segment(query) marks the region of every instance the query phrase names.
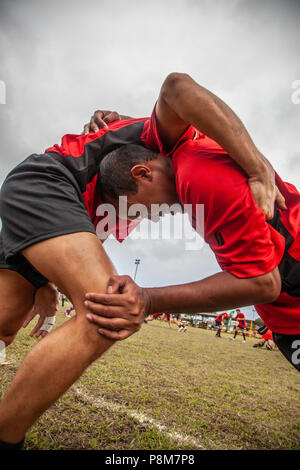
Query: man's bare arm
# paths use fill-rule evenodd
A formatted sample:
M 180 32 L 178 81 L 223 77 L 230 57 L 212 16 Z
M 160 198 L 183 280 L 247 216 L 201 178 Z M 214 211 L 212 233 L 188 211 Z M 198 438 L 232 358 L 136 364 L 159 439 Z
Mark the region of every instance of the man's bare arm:
M 192 125 L 201 132 L 216 141 L 245 172 L 249 177 L 249 185 L 256 202 L 265 213 L 267 218 L 272 218 L 275 198 L 281 209 L 286 209 L 283 197 L 275 187 L 275 173 L 271 165 L 256 147 L 242 122 L 227 104 L 215 95 L 195 82 L 189 75 L 178 73 L 172 73 L 166 79 L 162 86 L 156 108 L 156 115 L 161 137 L 168 149 L 172 148 L 186 129 L 188 125 Z
M 113 276 L 109 281 L 108 294 L 102 294 L 90 293 L 86 295 L 86 308 L 92 313 L 87 315 L 88 320 L 97 324 L 100 328 L 99 332 L 109 338 L 118 340 L 127 338 L 140 328 L 142 322 L 148 314 L 157 313 L 161 311 L 173 313 L 179 312 L 194 313 L 204 311 L 209 312 L 255 304 L 270 303 L 280 295 L 281 283 L 279 272 L 277 268 L 271 272 L 262 276 L 244 279 L 240 279 L 227 272 L 218 273 L 200 281 L 186 284 L 156 288 L 141 288 L 128 276 Z
M 217 273 L 200 281 L 174 286 L 168 286 L 160 288 L 150 288 L 146 289 L 151 305 L 151 311 L 155 312 L 158 307 L 167 312 L 171 310 L 176 312 L 183 310 L 187 313 L 195 313 L 203 311 L 211 312 L 245 306 L 253 304 L 260 304 L 272 302 L 280 295 L 281 282 L 280 277 L 277 267 L 274 271 L 265 275 L 249 278 L 241 279 L 234 276 L 227 272 Z

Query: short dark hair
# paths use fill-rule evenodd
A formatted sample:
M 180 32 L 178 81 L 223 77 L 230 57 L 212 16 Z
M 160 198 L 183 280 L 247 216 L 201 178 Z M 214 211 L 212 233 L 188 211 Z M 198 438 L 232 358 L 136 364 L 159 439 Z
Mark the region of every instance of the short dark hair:
M 137 185 L 131 174 L 131 170 L 134 166 L 157 158 L 158 154 L 141 145 L 135 144 L 126 144 L 114 150 L 105 156 L 100 165 L 100 181 L 101 193 L 116 199 L 121 195 L 125 193 L 136 193 L 138 189 Z

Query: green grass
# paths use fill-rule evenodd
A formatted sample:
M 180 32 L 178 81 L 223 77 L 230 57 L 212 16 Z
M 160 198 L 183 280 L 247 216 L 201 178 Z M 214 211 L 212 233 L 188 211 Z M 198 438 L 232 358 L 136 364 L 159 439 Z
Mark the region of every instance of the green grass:
M 74 386 L 42 416 L 27 434 L 25 449 L 32 449 L 249 449 L 300 449 L 300 415 L 299 398 L 300 386 L 299 375 L 278 351 L 271 351 L 251 348 L 256 340 L 248 339 L 244 345 L 239 337 L 234 343 L 226 333 L 220 340 L 210 331 L 191 328 L 185 333 L 179 333 L 175 326 L 170 330 L 166 324 L 155 321 L 144 326 L 139 333 L 116 345 L 90 367 Z M 0 396 L 4 394 L 22 358 L 36 342 L 28 336 L 30 328 L 19 332 L 14 344 L 8 349 L 8 358 L 13 364 L 0 368 Z M 60 310 L 57 324 L 66 321 Z

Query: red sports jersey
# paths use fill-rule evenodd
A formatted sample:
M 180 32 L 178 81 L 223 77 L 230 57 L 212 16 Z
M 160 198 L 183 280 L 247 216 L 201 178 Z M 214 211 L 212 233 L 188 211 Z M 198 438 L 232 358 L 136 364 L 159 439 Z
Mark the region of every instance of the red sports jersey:
M 108 153 L 121 146 L 127 144 L 132 143 L 144 145 L 150 148 L 157 148 L 156 139 L 151 126 L 152 121 L 148 118 L 142 118 L 117 121 L 109 124 L 108 128 L 102 129 L 95 133 L 90 133 L 86 135 L 78 135 L 68 134 L 62 137 L 61 145 L 56 144 L 45 151 L 48 153 L 54 152 L 61 157 L 61 163 L 71 172 L 77 183 L 81 192 L 88 213 L 94 225 L 98 237 L 103 240 L 112 232 L 121 243 L 133 229 L 137 226 L 139 222 L 131 221 L 126 221 L 117 219 L 115 225 L 110 225 L 110 231 L 106 225 L 104 228 L 100 222 L 107 219 L 107 215 L 99 214 L 103 206 L 103 202 L 101 198 L 99 166 L 102 160 Z M 177 145 L 184 139 L 191 137 L 191 131 L 182 137 Z
M 163 313 L 157 313 L 153 314 L 153 316 L 154 320 L 155 319 L 160 317 L 161 316 L 165 314 Z
M 272 332 L 269 328 L 266 333 L 263 336 L 262 334 L 262 339 L 267 340 L 273 340 L 274 342 Z
M 191 223 L 195 229 L 196 204 L 204 204 L 204 239 L 211 247 L 221 268 L 240 278 L 254 277 L 265 274 L 278 267 L 280 272 L 282 283 L 282 292 L 276 301 L 270 304 L 256 306 L 256 310 L 269 328 L 276 333 L 289 334 L 300 334 L 300 236 L 299 232 L 300 222 L 300 194 L 294 186 L 284 182 L 276 174 L 276 183 L 285 198 L 288 210 L 282 212 L 276 208 L 274 218 L 267 222 L 262 211 L 255 203 L 247 181 L 247 176 L 243 171 L 216 142 L 199 132 L 194 140 L 195 130 L 191 125 L 171 153 L 165 149 L 160 138 L 154 109 L 148 134 L 148 144 L 159 149 L 164 156 L 172 154 L 173 165 L 176 181 L 177 191 L 182 204 L 192 204 L 193 213 L 189 214 Z
M 105 235 L 99 223 L 105 216 L 98 214 L 102 204 L 99 182 L 99 166 L 101 161 L 105 155 L 122 145 L 132 143 L 142 144 L 141 136 L 144 131 L 145 122 L 149 122 L 149 118 L 137 119 L 112 122 L 107 129 L 102 129 L 95 133 L 90 133 L 86 135 L 74 135 L 70 134 L 63 136 L 61 145 L 57 144 L 45 151 L 48 153 L 54 152 L 61 156 L 61 162 L 71 172 L 77 183 L 81 192 L 88 213 L 94 225 L 97 235 L 103 240 L 112 232 L 121 243 L 138 223 L 116 219 L 116 224 L 110 227 L 111 231 L 105 226 Z
M 243 313 L 241 312 L 239 313 L 238 313 L 234 319 L 236 321 L 238 321 L 238 326 L 242 328 L 246 328 L 247 326 L 245 319 L 245 317 Z
M 228 314 L 226 312 L 224 313 L 219 314 L 216 318 L 216 321 L 223 321 L 228 318 Z

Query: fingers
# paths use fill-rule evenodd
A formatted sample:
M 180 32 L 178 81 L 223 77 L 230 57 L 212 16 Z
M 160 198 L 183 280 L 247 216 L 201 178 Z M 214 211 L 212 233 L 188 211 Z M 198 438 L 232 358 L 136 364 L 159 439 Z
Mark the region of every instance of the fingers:
M 36 325 L 31 332 L 30 335 L 32 337 L 35 335 L 37 339 L 41 335 L 43 339 L 48 333 L 47 331 L 40 330 L 41 325 L 42 327 L 43 321 L 43 317 L 40 317 L 39 320 Z M 33 308 L 23 324 L 23 328 L 26 328 L 28 325 L 32 320 L 38 313 L 36 312 L 34 308 Z
M 128 330 L 112 331 L 103 329 L 99 329 L 98 332 L 103 336 L 109 339 L 117 341 L 127 339 L 132 333 L 133 332 Z
M 266 206 L 262 208 L 262 209 L 265 214 L 267 220 L 271 220 L 273 218 L 274 214 L 274 208 L 269 206 Z
M 124 300 L 124 296 L 121 294 L 100 294 L 94 293 L 90 294 L 91 293 L 87 294 L 86 295 L 85 307 L 89 308 L 89 303 L 98 303 L 103 305 L 114 306 L 122 306 L 125 304 Z
M 89 301 L 103 303 L 109 305 L 124 305 L 123 297 L 119 294 L 116 293 L 124 291 L 124 287 L 129 284 L 135 285 L 134 281 L 128 276 L 124 275 L 125 276 L 111 276 L 108 282 L 107 294 L 92 293 L 87 293 L 85 297 Z
M 106 115 L 104 111 L 104 115 L 103 119 L 106 124 L 107 122 L 107 124 L 121 119 L 120 115 L 116 112 L 110 112 L 108 111 Z
M 89 123 L 85 124 L 83 132 L 85 135 L 91 132 L 97 132 L 101 129 L 106 128 L 108 127 L 106 123 L 103 119 L 104 113 L 103 111 L 97 110 L 91 118 Z
M 99 317 L 95 315 L 88 314 L 87 317 L 89 321 L 96 324 L 102 328 L 107 329 L 113 331 L 125 329 L 129 329 L 132 330 L 131 324 L 129 321 L 119 318 L 107 318 Z
M 93 303 L 89 301 L 90 302 L 85 302 L 85 305 L 88 310 L 92 313 L 96 315 L 100 315 L 105 317 L 112 318 L 117 317 L 122 318 L 126 318 L 126 312 L 122 313 L 120 307 L 110 306 L 103 305 L 98 303 Z
M 87 135 L 90 131 L 90 123 L 86 123 L 88 124 L 85 124 L 83 130 L 82 135 Z
M 286 207 L 285 199 L 281 192 L 279 190 L 277 186 L 276 187 L 276 193 L 275 198 L 278 208 L 282 210 L 287 210 L 287 205 Z
M 97 126 L 97 130 L 108 127 L 105 121 L 104 120 L 105 114 L 106 116 L 106 111 L 103 111 L 99 110 L 95 112 L 91 121 L 92 122 L 93 120 L 93 124 L 96 128 Z M 110 122 L 109 120 L 108 122 Z M 97 132 L 96 130 L 95 132 Z
M 116 294 L 121 291 L 120 290 L 121 285 L 119 279 L 115 277 L 111 277 L 108 282 L 107 291 L 108 294 Z
M 44 318 L 40 316 L 40 317 L 36 325 L 32 331 L 31 330 L 30 336 L 33 337 L 40 329 L 40 328 L 42 325 L 44 321 Z
M 84 127 L 82 134 L 86 135 L 87 134 L 91 132 L 97 132 L 101 129 L 107 129 L 108 127 L 107 123 L 108 124 L 118 120 L 121 120 L 121 116 L 116 112 L 108 111 L 97 110 L 91 118 L 89 123 L 85 124 Z
M 131 277 L 127 275 L 119 275 L 115 276 L 111 276 L 109 280 L 108 284 L 114 287 L 114 286 L 118 285 L 119 292 L 121 293 L 125 293 L 129 291 L 130 287 L 134 289 L 134 287 L 138 287 L 137 286 Z
M 31 310 L 23 324 L 23 328 L 26 328 L 28 325 L 32 320 L 36 314 L 34 310 L 34 308 L 31 309 L 33 310 Z
M 98 125 L 95 120 L 94 117 L 92 117 L 90 123 L 90 131 L 95 133 L 98 132 L 101 127 L 98 127 Z M 99 120 L 98 122 L 100 122 Z
M 99 120 L 97 124 L 93 116 L 92 115 L 90 122 L 84 125 L 84 127 L 83 131 L 81 135 L 86 135 L 90 133 L 91 132 L 95 132 L 95 133 L 99 131 L 99 129 L 104 128 L 108 127 L 107 126 L 104 122 L 103 120 L 101 125 L 100 120 Z
M 48 332 L 44 330 L 39 330 L 36 334 L 35 336 L 37 337 L 35 338 L 39 338 L 41 336 L 43 339 L 48 333 Z

